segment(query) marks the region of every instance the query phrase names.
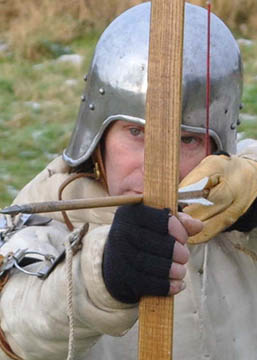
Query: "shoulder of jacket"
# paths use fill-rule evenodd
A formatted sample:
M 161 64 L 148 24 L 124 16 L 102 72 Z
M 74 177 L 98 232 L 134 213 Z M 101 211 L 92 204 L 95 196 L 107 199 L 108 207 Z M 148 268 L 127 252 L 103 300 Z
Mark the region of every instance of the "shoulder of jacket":
M 239 142 L 237 146 L 237 154 L 238 156 L 246 158 L 257 161 L 257 140 L 251 139 L 244 139 Z

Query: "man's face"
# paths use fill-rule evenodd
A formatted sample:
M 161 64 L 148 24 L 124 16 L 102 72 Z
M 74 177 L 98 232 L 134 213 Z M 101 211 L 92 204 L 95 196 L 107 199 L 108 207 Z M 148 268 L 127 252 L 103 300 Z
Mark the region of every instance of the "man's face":
M 107 179 L 107 183 L 110 195 L 121 195 L 128 194 L 143 193 L 144 158 L 144 127 L 132 123 L 119 120 L 114 123 L 108 130 L 105 139 L 105 149 L 104 160 Z M 179 171 L 181 180 L 206 156 L 205 141 L 205 135 L 190 132 L 182 131 L 181 137 L 180 160 L 180 167 Z

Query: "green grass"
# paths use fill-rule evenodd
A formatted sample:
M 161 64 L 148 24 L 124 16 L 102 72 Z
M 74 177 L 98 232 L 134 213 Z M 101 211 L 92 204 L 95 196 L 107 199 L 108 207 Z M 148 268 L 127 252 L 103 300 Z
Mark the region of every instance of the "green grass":
M 69 45 L 70 51 L 84 56 L 84 63 L 80 66 L 76 66 L 69 63 L 60 63 L 55 61 L 56 52 L 49 59 L 49 53 L 38 62 L 29 61 L 10 54 L 0 54 L 0 110 L 0 131 L 1 135 L 0 148 L 0 208 L 11 202 L 17 192 L 40 171 L 45 167 L 48 162 L 62 152 L 68 142 L 77 114 L 84 85 L 83 76 L 86 69 L 88 68 L 92 53 L 98 34 L 93 33 L 87 35 L 82 39 L 78 39 Z M 70 85 L 66 80 L 72 80 Z
M 241 45 L 241 50 L 243 55 L 244 71 L 244 79 L 243 102 L 243 108 L 241 118 L 241 125 L 239 126 L 239 130 L 245 138 L 249 137 L 257 139 L 257 76 L 257 39 L 250 45 Z
M 60 154 L 67 144 L 77 115 L 81 95 L 84 87 L 83 76 L 89 65 L 93 49 L 99 35 L 97 32 L 92 32 L 78 38 L 68 44 L 62 45 L 45 40 L 40 44 L 46 48 L 39 61 L 29 61 L 10 52 L 0 53 L 0 132 L 1 136 L 0 147 L 0 207 L 4 207 L 11 202 L 17 192 L 40 171 L 44 168 L 51 159 Z M 245 63 L 244 107 L 243 112 L 252 116 L 250 120 L 243 120 L 240 130 L 244 135 L 257 138 L 257 116 L 257 61 L 257 41 L 251 46 L 242 46 Z M 67 52 L 82 54 L 85 58 L 83 65 L 79 67 L 66 63 L 59 63 L 55 60 L 58 56 Z M 74 80 L 74 85 L 67 84 L 67 80 Z

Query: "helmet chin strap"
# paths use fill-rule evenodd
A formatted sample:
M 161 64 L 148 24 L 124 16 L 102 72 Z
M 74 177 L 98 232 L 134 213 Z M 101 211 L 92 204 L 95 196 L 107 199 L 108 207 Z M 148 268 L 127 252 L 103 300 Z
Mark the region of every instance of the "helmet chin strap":
M 62 196 L 63 192 L 67 185 L 81 177 L 90 178 L 92 178 L 96 180 L 101 182 L 106 191 L 108 192 L 106 173 L 103 161 L 101 146 L 101 144 L 98 144 L 92 156 L 92 158 L 94 165 L 94 172 L 86 172 L 74 173 L 69 176 L 61 185 L 58 190 L 58 200 L 62 200 Z M 70 231 L 74 231 L 74 226 L 71 221 L 66 212 L 67 211 L 62 211 L 62 215 L 65 223 L 67 227 Z
M 94 165 L 95 178 L 101 182 L 107 192 L 108 192 L 107 178 L 104 164 L 102 152 L 102 148 L 101 143 L 99 143 L 96 148 L 92 156 L 93 161 Z

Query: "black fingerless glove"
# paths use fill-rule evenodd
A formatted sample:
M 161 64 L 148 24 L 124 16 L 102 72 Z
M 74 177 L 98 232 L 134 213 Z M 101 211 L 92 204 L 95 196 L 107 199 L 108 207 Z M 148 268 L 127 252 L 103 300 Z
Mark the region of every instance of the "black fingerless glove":
M 233 225 L 229 227 L 226 231 L 231 231 L 236 230 L 242 232 L 248 232 L 252 230 L 256 227 L 257 227 L 257 199 L 255 199 L 255 200 L 246 212 L 246 213 L 241 216 Z
M 170 286 L 169 279 L 169 272 L 171 265 L 175 239 L 169 235 L 168 230 L 169 209 L 165 209 L 161 210 L 148 207 L 142 204 L 121 206 L 119 207 L 115 215 L 104 251 L 103 268 L 103 275 L 105 284 L 108 290 L 113 297 L 118 300 L 125 303 L 137 303 L 141 297 L 145 295 L 164 296 L 168 295 Z

